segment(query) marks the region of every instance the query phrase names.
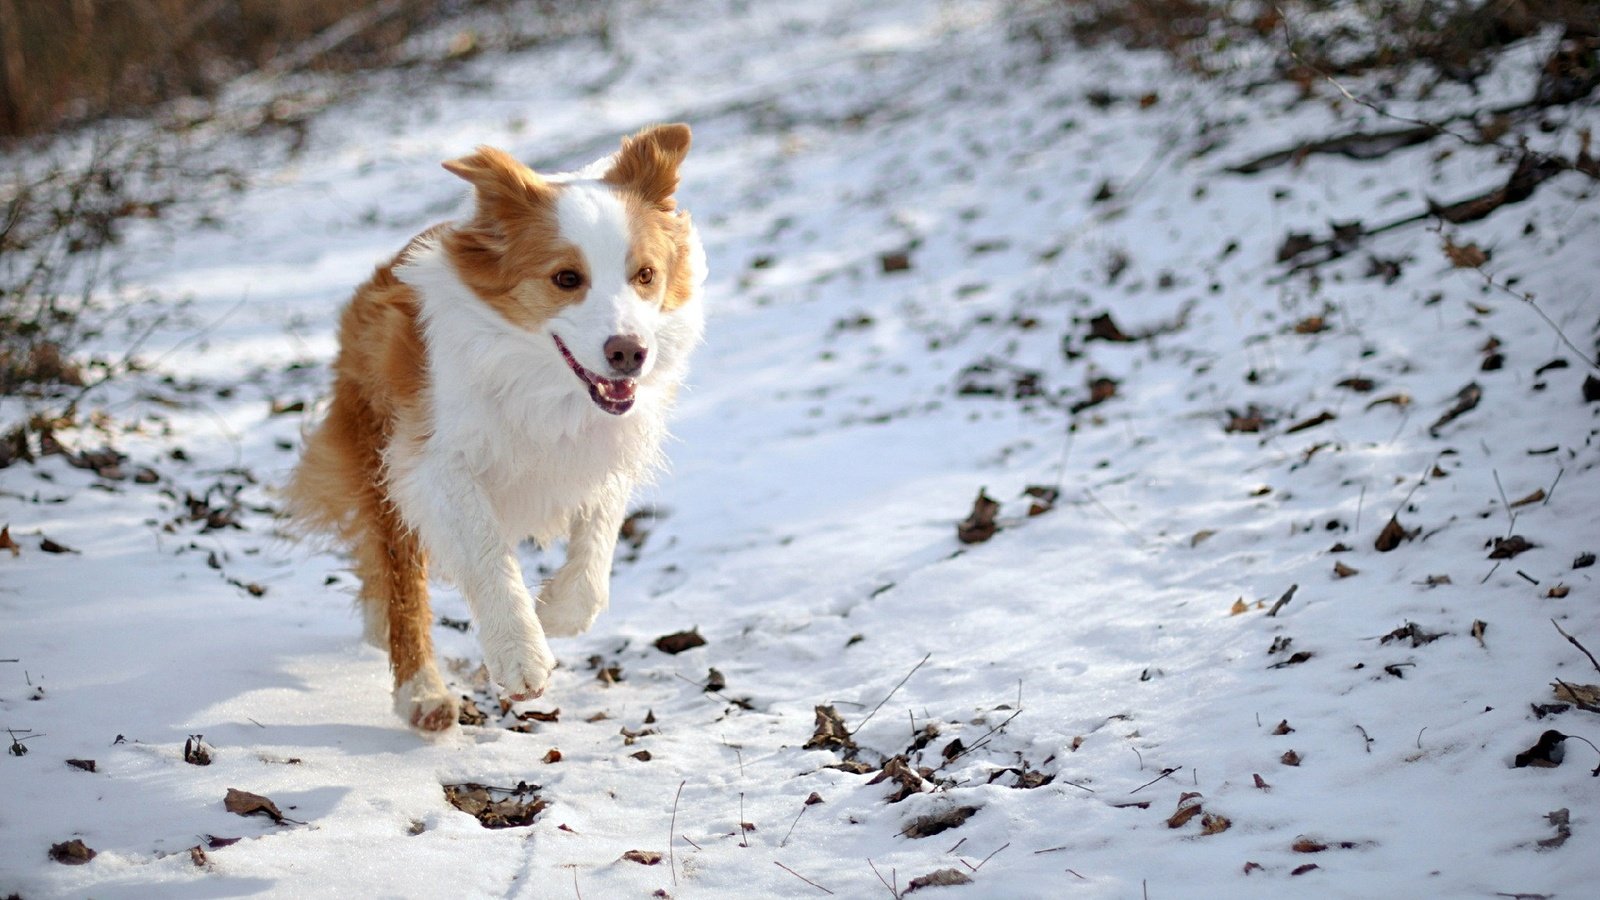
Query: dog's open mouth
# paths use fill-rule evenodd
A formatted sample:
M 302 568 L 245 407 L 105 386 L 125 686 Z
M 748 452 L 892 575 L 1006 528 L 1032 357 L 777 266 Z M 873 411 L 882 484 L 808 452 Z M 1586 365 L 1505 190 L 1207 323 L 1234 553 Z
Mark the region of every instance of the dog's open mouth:
M 634 403 L 637 383 L 634 379 L 609 379 L 598 376 L 578 363 L 573 355 L 559 336 L 552 335 L 559 350 L 572 371 L 584 382 L 594 403 L 602 410 L 613 415 L 621 415 L 627 412 Z

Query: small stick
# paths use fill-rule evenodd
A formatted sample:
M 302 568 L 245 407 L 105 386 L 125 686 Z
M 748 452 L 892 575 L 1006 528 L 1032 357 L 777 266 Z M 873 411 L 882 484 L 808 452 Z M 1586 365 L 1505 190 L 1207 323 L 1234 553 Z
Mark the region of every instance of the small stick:
M 804 813 L 809 807 L 803 803 L 801 809 L 791 824 L 791 826 L 786 833 L 784 837 L 780 842 L 780 848 L 786 846 L 787 841 Z
M 582 900 L 582 896 L 578 881 L 576 868 L 575 866 L 571 869 L 572 873 L 575 894 L 578 900 Z
M 954 853 L 960 846 L 966 842 L 967 838 L 963 837 L 954 845 L 948 850 L 945 852 L 948 854 Z
M 1181 770 L 1182 766 L 1170 767 L 1162 770 L 1162 773 L 1156 778 L 1140 786 L 1129 792 L 1131 795 L 1172 775 Z
M 977 866 L 971 867 L 973 872 L 977 872 L 990 859 L 1000 852 L 1006 849 L 1011 845 L 1009 841 L 992 852 L 981 861 L 979 862 Z
M 738 827 L 741 838 L 741 846 L 745 848 L 749 847 L 747 835 L 746 824 L 744 809 L 744 792 L 740 792 L 739 796 L 740 806 L 740 814 Z
M 1426 730 L 1427 726 L 1423 726 L 1419 731 L 1417 736 L 1416 745 L 1419 750 L 1422 749 L 1421 738 L 1422 740 L 1422 735 Z
M 1081 880 L 1088 880 L 1083 876 L 1072 869 L 1068 868 L 1065 871 L 1077 877 Z
M 810 885 L 817 888 L 827 894 L 833 895 L 834 892 L 801 875 L 778 861 L 774 860 L 774 864 Z
M 876 867 L 872 860 L 868 858 L 868 862 L 874 873 L 886 889 L 890 890 L 892 896 L 896 900 L 900 900 L 900 895 L 896 886 L 892 886 L 888 880 L 883 879 L 881 873 Z M 896 871 L 892 868 L 891 873 L 895 880 L 895 885 L 897 885 L 897 878 Z
M 679 835 L 682 839 L 689 843 L 697 850 L 704 850 L 700 846 L 686 835 Z
M 1269 617 L 1275 617 L 1279 610 L 1289 603 L 1295 594 L 1298 588 L 1298 584 L 1291 584 L 1290 588 L 1278 599 L 1266 615 Z
M 1492 472 L 1503 507 L 1509 519 L 1508 528 L 1506 535 L 1507 539 L 1512 535 L 1515 525 L 1516 515 L 1512 510 L 1500 480 L 1497 469 L 1493 469 Z
M 1355 726 L 1361 733 L 1365 741 L 1365 749 L 1368 754 L 1371 752 L 1370 747 L 1374 740 L 1372 739 L 1361 725 L 1357 724 Z
M 1600 671 L 1600 661 L 1597 661 L 1595 656 L 1575 638 L 1563 630 L 1559 624 L 1553 619 L 1551 619 L 1552 624 L 1561 635 L 1570 643 L 1576 647 L 1586 655 L 1597 671 Z
M 686 780 L 685 778 L 678 787 L 675 795 L 669 827 L 669 839 L 668 843 L 669 853 L 669 864 L 672 873 L 673 885 L 677 886 L 674 849 L 675 822 L 679 799 Z
M 1064 850 L 1069 849 L 1071 845 L 1064 845 L 1060 846 L 1033 851 L 1035 855 Z
M 1541 582 L 1519 569 L 1516 569 L 1516 574 L 1537 587 Z
M 1355 522 L 1354 533 L 1359 535 L 1360 529 L 1360 524 L 1364 502 L 1364 498 L 1366 491 L 1366 486 L 1363 482 L 1358 497 L 1358 507 Z
M 906 682 L 917 670 L 931 658 L 931 650 L 892 688 L 888 695 L 875 706 L 862 721 L 849 733 L 852 738 L 876 713 Z
M 1498 560 L 1488 573 L 1480 580 L 1480 584 L 1484 584 L 1491 577 L 1501 564 Z
M 1542 504 L 1540 505 L 1547 505 L 1553 497 L 1555 489 L 1564 474 L 1564 468 L 1558 469 L 1558 474 L 1547 492 Z

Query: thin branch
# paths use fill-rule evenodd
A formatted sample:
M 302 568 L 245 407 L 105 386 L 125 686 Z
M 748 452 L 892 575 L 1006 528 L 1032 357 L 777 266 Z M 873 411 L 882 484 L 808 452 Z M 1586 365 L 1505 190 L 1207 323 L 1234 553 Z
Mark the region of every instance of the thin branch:
M 1585 654 L 1597 671 L 1600 671 L 1600 661 L 1597 661 L 1595 656 L 1574 637 L 1563 630 L 1559 624 L 1553 619 L 1551 619 L 1552 624 L 1561 635 L 1569 642 Z
M 1174 774 L 1182 769 L 1182 765 L 1177 767 L 1171 767 L 1163 769 L 1160 775 L 1156 778 L 1130 791 L 1130 795 L 1138 792 Z
M 900 894 L 895 886 L 891 885 L 889 881 L 884 879 L 872 860 L 869 857 L 867 860 L 874 873 L 886 889 L 890 891 L 895 900 L 900 900 Z M 890 874 L 895 875 L 895 870 L 892 869 Z M 895 879 L 897 885 L 897 875 Z
M 686 782 L 686 778 L 680 782 L 675 795 L 669 827 L 669 839 L 668 843 L 669 855 L 669 862 L 674 886 L 677 885 L 674 850 L 675 838 L 675 826 L 676 814 L 682 789 Z
M 833 895 L 834 892 L 801 875 L 780 862 L 774 860 L 774 864 L 810 885 L 817 888 L 827 894 Z
M 931 650 L 915 665 L 867 715 L 850 733 L 851 738 L 858 733 L 876 713 L 909 679 L 923 665 L 931 658 Z

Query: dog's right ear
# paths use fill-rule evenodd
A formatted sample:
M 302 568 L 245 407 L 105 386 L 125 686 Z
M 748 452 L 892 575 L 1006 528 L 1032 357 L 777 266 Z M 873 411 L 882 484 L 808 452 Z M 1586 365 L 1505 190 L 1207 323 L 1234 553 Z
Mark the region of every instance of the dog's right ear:
M 441 163 L 445 169 L 473 185 L 482 211 L 505 214 L 544 204 L 551 198 L 553 188 L 536 173 L 504 151 L 486 145 L 480 147 L 471 155 Z

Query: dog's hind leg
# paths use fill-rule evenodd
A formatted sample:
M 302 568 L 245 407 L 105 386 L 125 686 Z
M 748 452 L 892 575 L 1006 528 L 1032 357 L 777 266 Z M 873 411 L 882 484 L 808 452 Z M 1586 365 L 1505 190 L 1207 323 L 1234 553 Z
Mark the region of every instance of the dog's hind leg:
M 394 700 L 397 713 L 414 727 L 429 732 L 445 730 L 457 720 L 458 706 L 454 696 L 448 691 L 437 668 L 431 637 L 432 616 L 428 596 L 426 555 L 416 534 L 403 526 L 393 508 L 385 501 L 377 500 L 357 554 L 358 570 L 363 582 L 361 600 L 368 627 L 367 637 L 385 636 L 394 678 Z

